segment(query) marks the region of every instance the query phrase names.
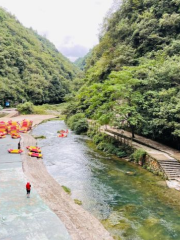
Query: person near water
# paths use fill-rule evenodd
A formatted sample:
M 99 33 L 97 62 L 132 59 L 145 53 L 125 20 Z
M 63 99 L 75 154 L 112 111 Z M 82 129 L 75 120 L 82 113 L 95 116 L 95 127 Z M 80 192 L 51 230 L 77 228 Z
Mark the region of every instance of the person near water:
M 28 181 L 26 185 L 27 197 L 30 197 L 31 185 Z
M 18 149 L 20 149 L 20 140 L 18 143 Z

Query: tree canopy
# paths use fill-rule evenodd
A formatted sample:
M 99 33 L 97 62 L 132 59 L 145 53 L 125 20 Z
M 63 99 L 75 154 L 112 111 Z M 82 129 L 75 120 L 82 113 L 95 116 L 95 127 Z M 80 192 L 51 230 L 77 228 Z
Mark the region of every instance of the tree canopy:
M 93 48 L 90 56 L 86 59 L 84 83 L 74 99 L 71 108 L 72 113 L 77 112 L 84 112 L 86 117 L 95 119 L 101 123 L 105 122 L 119 127 L 123 127 L 139 134 L 170 144 L 179 148 L 180 144 L 180 66 L 180 0 L 163 0 L 159 1 L 155 0 L 124 0 L 116 11 L 106 18 L 100 34 L 100 41 L 98 45 Z

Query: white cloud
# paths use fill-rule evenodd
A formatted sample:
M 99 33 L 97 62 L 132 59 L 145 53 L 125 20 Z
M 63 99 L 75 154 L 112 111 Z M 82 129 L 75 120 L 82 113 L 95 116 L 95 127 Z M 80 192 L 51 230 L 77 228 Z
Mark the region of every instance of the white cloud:
M 73 51 L 75 50 L 75 46 L 78 46 L 78 51 L 76 51 L 76 57 L 81 56 L 87 52 L 83 49 L 89 49 L 98 43 L 98 32 L 99 26 L 102 22 L 105 15 L 109 8 L 111 7 L 113 0 L 45 0 L 0 0 L 0 5 L 16 16 L 19 21 L 26 27 L 31 27 L 36 30 L 41 34 L 45 36 L 52 42 L 53 42 L 58 49 L 65 53 L 67 51 L 69 55 L 70 48 Z M 74 53 L 72 52 L 71 56 L 75 58 Z M 81 55 L 80 49 L 82 49 L 82 53 Z M 69 51 L 66 50 L 69 48 Z

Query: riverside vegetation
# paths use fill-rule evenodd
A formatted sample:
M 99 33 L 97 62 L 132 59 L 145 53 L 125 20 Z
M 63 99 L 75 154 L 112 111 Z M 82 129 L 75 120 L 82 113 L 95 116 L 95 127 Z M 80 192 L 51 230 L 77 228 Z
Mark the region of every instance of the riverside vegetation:
M 81 87 L 79 91 L 71 94 L 71 102 L 68 109 L 68 117 L 79 113 L 83 113 L 83 119 L 88 118 L 96 120 L 101 124 L 109 124 L 132 131 L 132 137 L 136 133 L 172 146 L 179 149 L 180 137 L 180 75 L 179 67 L 180 59 L 180 2 L 177 0 L 170 1 L 166 0 L 159 1 L 153 0 L 124 0 L 122 3 L 116 6 L 116 11 L 111 13 L 105 20 L 100 35 L 100 43 L 92 49 L 90 56 L 86 59 L 85 72 L 85 77 L 79 80 Z
M 23 113 L 40 111 L 41 113 L 47 110 L 33 105 L 48 103 L 60 103 L 66 100 L 69 104 L 65 113 L 69 126 L 78 133 L 87 132 L 87 119 L 94 119 L 101 125 L 107 124 L 132 131 L 132 138 L 136 133 L 172 146 L 179 149 L 180 145 L 180 73 L 179 69 L 180 55 L 180 0 L 164 0 L 160 1 L 150 0 L 124 0 L 118 1 L 112 12 L 105 18 L 99 36 L 99 43 L 82 59 L 77 60 L 76 64 L 85 72 L 79 70 L 56 50 L 54 45 L 31 29 L 24 28 L 16 18 L 0 8 L 0 29 L 1 35 L 0 62 L 1 66 L 0 75 L 0 101 L 10 98 L 14 102 L 26 102 L 18 106 L 18 110 Z M 103 139 L 99 147 L 105 151 L 112 148 L 106 145 Z M 123 149 L 121 156 L 128 154 Z M 109 141 L 115 147 L 116 143 Z

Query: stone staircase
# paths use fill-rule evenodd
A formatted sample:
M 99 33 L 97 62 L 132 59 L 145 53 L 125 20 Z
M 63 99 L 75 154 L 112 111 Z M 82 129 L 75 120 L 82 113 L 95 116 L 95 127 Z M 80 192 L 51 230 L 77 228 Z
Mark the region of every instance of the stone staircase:
M 158 160 L 159 163 L 162 169 L 163 169 L 169 180 L 173 180 L 178 179 L 180 178 L 180 163 L 175 159 L 171 159 L 167 160 L 167 159 L 165 160 Z
M 173 150 L 168 147 L 158 143 L 158 146 L 161 146 L 157 148 L 155 142 L 151 140 L 145 141 L 147 139 L 140 136 L 136 136 L 136 138 L 132 141 L 130 132 L 124 131 L 120 131 L 116 129 L 112 129 L 112 128 L 105 126 L 107 127 L 102 128 L 102 131 L 120 141 L 125 141 L 123 142 L 129 145 L 128 140 L 131 141 L 131 146 L 132 146 L 138 149 L 139 146 L 136 145 L 140 145 L 144 146 L 145 151 L 157 161 L 161 167 L 162 171 L 164 172 L 170 182 L 176 180 L 179 184 L 179 191 L 180 189 L 180 162 L 175 159 L 172 154 L 175 150 Z M 156 150 L 153 154 L 152 149 Z M 163 151 L 167 149 L 169 150 L 167 151 Z M 169 155 L 168 157 L 166 156 Z

